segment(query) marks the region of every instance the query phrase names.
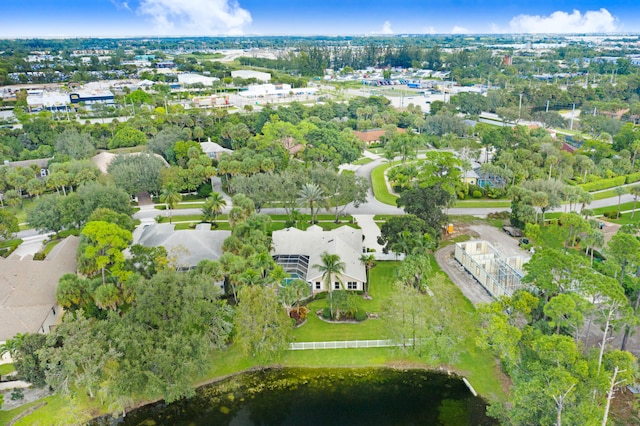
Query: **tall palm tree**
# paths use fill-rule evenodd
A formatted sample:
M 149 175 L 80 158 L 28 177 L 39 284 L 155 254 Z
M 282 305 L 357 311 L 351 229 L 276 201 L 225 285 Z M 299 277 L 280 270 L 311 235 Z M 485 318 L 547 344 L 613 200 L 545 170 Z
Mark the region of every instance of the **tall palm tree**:
M 367 298 L 369 297 L 368 292 L 370 285 L 370 275 L 369 271 L 376 265 L 376 260 L 374 254 L 362 254 L 359 260 L 364 264 L 366 272 L 366 282 L 364 286 L 364 297 Z
M 620 217 L 621 201 L 622 194 L 623 195 L 628 193 L 628 192 L 626 187 L 618 187 L 614 188 L 614 193 L 618 196 L 618 200 L 617 217 L 618 218 Z
M 218 215 L 222 212 L 223 208 L 227 205 L 226 201 L 223 197 L 219 192 L 213 192 L 210 197 L 207 198 L 203 206 L 202 210 L 205 220 L 206 220 L 213 224 L 215 221 Z
M 320 257 L 322 264 L 314 264 L 313 267 L 318 269 L 322 274 L 322 278 L 329 291 L 330 309 L 332 319 L 334 315 L 333 294 L 333 282 L 334 276 L 337 281 L 342 287 L 342 282 L 338 275 L 343 273 L 346 267 L 345 263 L 341 261 L 340 256 L 336 254 L 331 254 L 325 251 L 321 255 Z
M 633 218 L 635 213 L 637 200 L 640 195 L 640 185 L 636 185 L 630 188 L 629 189 L 629 193 L 633 195 L 634 197 L 634 203 L 632 212 L 631 217 L 632 220 Z
M 180 202 L 182 199 L 182 194 L 177 190 L 176 186 L 172 184 L 169 184 L 163 188 L 160 196 L 160 201 L 165 203 L 166 207 L 169 211 L 170 224 L 172 222 L 172 211 L 179 201 Z
M 531 202 L 533 206 L 537 207 L 541 210 L 542 214 L 542 225 L 544 225 L 544 215 L 545 209 L 549 204 L 549 200 L 547 194 L 544 192 L 540 191 L 533 194 L 532 197 Z M 536 223 L 538 223 L 538 210 L 536 210 Z
M 315 204 L 317 206 L 324 201 L 324 195 L 323 191 L 317 184 L 311 183 L 305 183 L 299 192 L 298 197 L 298 202 L 303 205 L 308 205 L 310 209 L 311 217 L 311 223 L 314 225 L 317 211 L 313 209 Z

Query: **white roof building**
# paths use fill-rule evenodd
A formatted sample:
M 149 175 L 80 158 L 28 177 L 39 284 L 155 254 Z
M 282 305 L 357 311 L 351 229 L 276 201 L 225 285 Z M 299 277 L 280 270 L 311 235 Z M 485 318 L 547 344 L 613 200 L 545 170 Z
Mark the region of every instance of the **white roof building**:
M 315 293 L 329 290 L 322 277 L 322 273 L 316 266 L 322 264 L 321 256 L 325 252 L 338 255 L 345 266 L 344 272 L 333 278 L 332 289 L 362 290 L 366 279 L 366 270 L 360 259 L 363 252 L 363 235 L 361 230 L 345 226 L 327 232 L 315 224 L 305 231 L 294 228 L 287 228 L 282 230 L 274 231 L 272 235 L 272 255 L 275 261 L 279 264 L 294 278 L 299 278 L 308 282 Z
M 221 79 L 214 77 L 210 77 L 192 73 L 183 73 L 178 75 L 178 82 L 181 84 L 190 85 L 197 84 L 201 84 L 205 86 L 212 86 L 215 81 L 219 81 Z
M 213 143 L 210 139 L 206 142 L 202 142 L 200 145 L 203 152 L 209 157 L 213 159 L 219 159 L 224 154 L 230 154 L 233 152 L 231 149 L 225 148 L 218 144 L 214 142 Z
M 250 70 L 236 70 L 231 72 L 231 76 L 234 78 L 238 78 L 247 79 L 254 78 L 261 81 L 267 82 L 271 80 L 271 74 L 269 73 L 262 72 Z
M 30 110 L 51 109 L 67 108 L 65 107 L 70 104 L 69 94 L 56 91 L 33 90 L 28 92 L 26 101 Z

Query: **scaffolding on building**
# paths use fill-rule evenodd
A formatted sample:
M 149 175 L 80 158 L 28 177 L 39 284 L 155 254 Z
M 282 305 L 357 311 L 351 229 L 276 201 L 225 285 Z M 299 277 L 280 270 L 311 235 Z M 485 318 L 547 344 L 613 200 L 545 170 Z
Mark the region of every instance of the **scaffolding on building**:
M 506 257 L 486 241 L 468 241 L 470 242 L 457 243 L 455 249 L 455 258 L 464 268 L 468 272 L 487 290 L 492 297 L 497 298 L 503 296 L 511 296 L 515 291 L 525 287 L 521 282 L 524 275 L 522 268 L 526 260 L 521 256 Z

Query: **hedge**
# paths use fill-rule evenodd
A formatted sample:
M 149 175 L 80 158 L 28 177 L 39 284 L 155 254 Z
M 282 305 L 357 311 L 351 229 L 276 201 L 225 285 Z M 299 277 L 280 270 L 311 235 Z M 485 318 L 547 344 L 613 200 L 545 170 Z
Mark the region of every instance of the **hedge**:
M 619 186 L 624 185 L 626 181 L 627 176 L 617 176 L 617 177 L 605 179 L 601 179 L 596 181 L 583 184 L 580 185 L 581 188 L 589 192 L 608 189 Z
M 626 178 L 625 183 L 629 184 L 632 183 L 640 181 L 640 172 L 635 172 L 637 173 L 634 173 L 626 175 Z

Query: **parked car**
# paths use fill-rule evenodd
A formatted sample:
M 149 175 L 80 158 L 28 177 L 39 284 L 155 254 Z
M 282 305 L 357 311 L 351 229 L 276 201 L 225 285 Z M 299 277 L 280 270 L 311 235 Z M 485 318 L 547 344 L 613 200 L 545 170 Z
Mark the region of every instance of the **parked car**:
M 529 242 L 528 238 L 524 237 L 518 240 L 520 248 L 521 247 L 524 245 L 528 245 L 529 243 Z
M 503 231 L 508 235 L 512 237 L 521 237 L 523 236 L 522 231 L 517 228 L 510 226 L 503 226 Z

